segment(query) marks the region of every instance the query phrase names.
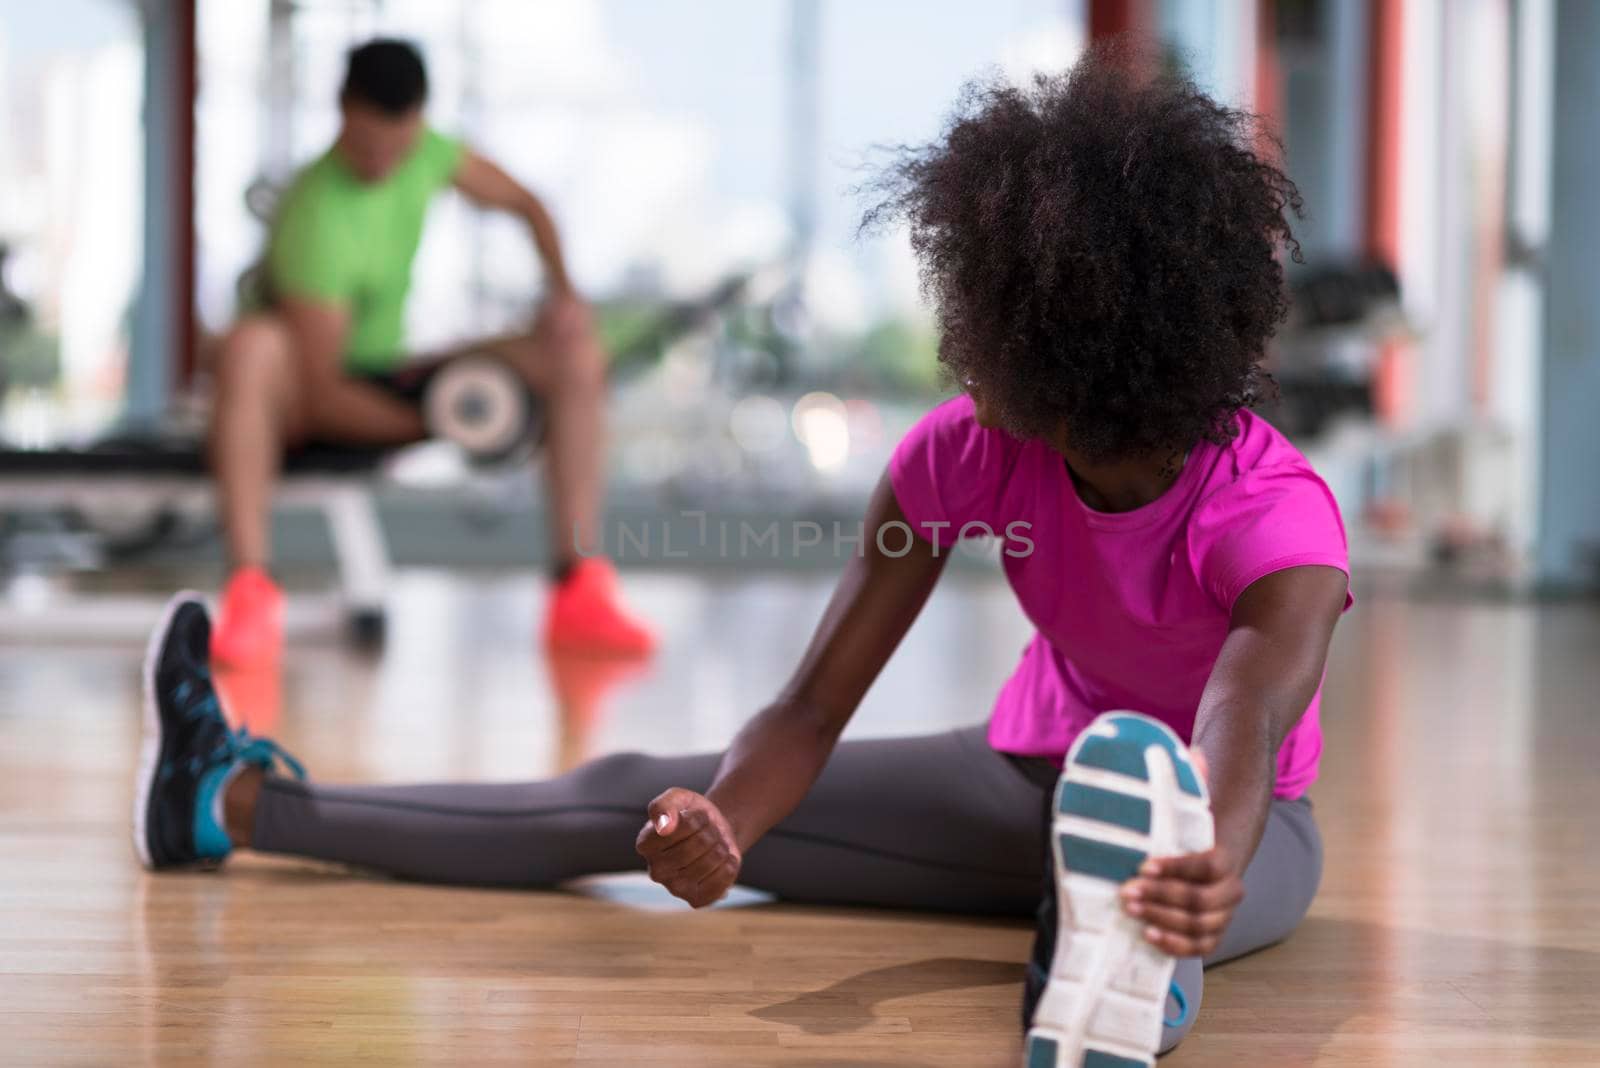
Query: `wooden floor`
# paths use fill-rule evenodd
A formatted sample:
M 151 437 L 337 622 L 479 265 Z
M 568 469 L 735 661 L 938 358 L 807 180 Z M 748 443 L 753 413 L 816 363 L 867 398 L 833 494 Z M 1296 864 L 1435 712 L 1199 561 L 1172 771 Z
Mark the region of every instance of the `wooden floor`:
M 486 1063 L 632 1065 L 1017 1065 L 1017 996 L 1030 930 L 1014 922 L 785 906 L 746 896 L 706 914 L 679 909 L 637 879 L 605 880 L 574 893 L 482 892 L 391 883 L 308 865 L 241 856 L 221 874 L 143 875 L 126 838 L 137 720 L 137 648 L 37 644 L 0 648 L 0 1064 Z M 1310 919 L 1288 943 L 1209 973 L 1199 1026 L 1165 1065 L 1600 1065 L 1600 613 L 1591 606 L 1490 605 L 1371 594 L 1341 627 L 1327 681 L 1325 774 L 1313 793 L 1328 846 L 1324 886 Z M 409 573 L 396 590 L 394 631 L 386 657 L 370 661 L 325 645 L 296 647 L 282 680 L 235 680 L 232 708 L 277 733 L 324 779 L 537 778 L 592 754 L 633 746 L 670 753 L 717 746 L 775 688 L 826 594 L 826 581 L 797 577 L 715 582 L 659 574 L 631 581 L 638 602 L 670 635 L 658 664 L 617 687 L 595 714 L 573 716 L 556 697 L 594 683 L 555 673 L 531 652 L 534 583 Z M 851 730 L 854 735 L 909 733 L 979 720 L 1025 633 L 1003 589 L 967 580 L 942 590 Z

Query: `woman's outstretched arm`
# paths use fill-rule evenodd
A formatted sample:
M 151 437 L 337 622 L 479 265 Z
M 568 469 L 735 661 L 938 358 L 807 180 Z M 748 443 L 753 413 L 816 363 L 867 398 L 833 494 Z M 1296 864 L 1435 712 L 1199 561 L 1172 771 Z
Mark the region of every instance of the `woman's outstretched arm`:
M 683 789 L 668 790 L 650 805 L 649 821 L 639 834 L 638 849 L 650 864 L 651 877 L 696 907 L 716 901 L 736 880 L 743 853 L 798 805 L 821 771 L 850 717 L 922 608 L 937 581 L 948 555 L 923 538 L 914 536 L 885 473 L 874 492 L 867 511 L 860 552 L 850 558 L 797 669 L 776 700 L 746 724 L 732 742 L 705 797 Z M 895 524 L 882 540 L 892 553 L 910 543 L 903 555 L 891 555 L 879 546 L 878 531 Z
M 1272 799 L 1278 750 L 1321 684 L 1332 634 L 1346 602 L 1349 581 L 1344 571 L 1323 565 L 1288 568 L 1257 580 L 1242 593 L 1233 608 L 1229 631 L 1200 702 L 1192 746 L 1204 758 L 1215 823 L 1215 849 L 1179 857 L 1151 858 L 1122 892 L 1129 912 L 1148 923 L 1147 939 L 1174 956 L 1204 956 L 1215 950 L 1243 894 L 1242 876 L 1259 843 Z

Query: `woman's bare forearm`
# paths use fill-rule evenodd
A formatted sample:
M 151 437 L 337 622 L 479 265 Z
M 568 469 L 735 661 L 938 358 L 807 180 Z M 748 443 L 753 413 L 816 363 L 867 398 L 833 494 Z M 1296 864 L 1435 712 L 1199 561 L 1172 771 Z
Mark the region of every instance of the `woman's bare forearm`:
M 1241 870 L 1254 853 L 1264 829 L 1273 793 L 1278 749 L 1306 709 L 1321 682 L 1332 632 L 1344 605 L 1347 582 L 1344 573 L 1329 567 L 1300 567 L 1268 575 L 1248 588 L 1235 605 L 1230 629 L 1199 706 L 1193 740 L 1206 757 L 1210 770 L 1210 789 L 1218 844 Z
M 714 784 L 706 794 L 724 814 L 733 828 L 741 850 L 746 850 L 795 809 L 814 783 L 829 758 L 843 724 L 797 704 L 779 702 L 767 707 L 746 724 L 728 747 Z

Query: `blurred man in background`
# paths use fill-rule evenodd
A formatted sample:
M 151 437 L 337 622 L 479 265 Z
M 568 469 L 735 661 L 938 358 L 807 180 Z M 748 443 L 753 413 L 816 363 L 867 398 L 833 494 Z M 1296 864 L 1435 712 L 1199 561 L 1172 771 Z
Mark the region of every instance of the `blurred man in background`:
M 593 554 L 603 490 L 603 431 L 606 361 L 588 309 L 568 277 L 556 228 L 540 200 L 489 160 L 429 127 L 422 116 L 428 88 L 422 56 L 406 42 L 379 39 L 351 50 L 341 96 L 342 126 L 333 147 L 302 170 L 284 195 L 271 228 L 260 292 L 220 346 L 210 447 L 220 491 L 230 567 L 213 648 L 218 661 L 239 665 L 269 661 L 281 646 L 283 593 L 271 576 L 268 525 L 272 485 L 285 450 L 310 441 L 376 446 L 403 445 L 428 436 L 420 401 L 432 374 L 452 357 L 408 362 L 403 346 L 404 306 L 427 209 L 435 193 L 452 185 L 479 206 L 507 211 L 525 219 L 545 269 L 547 292 L 530 333 L 473 344 L 472 350 L 502 359 L 541 397 L 547 410 L 553 592 L 543 636 L 550 647 L 648 653 L 653 637 L 621 607 L 612 566 Z

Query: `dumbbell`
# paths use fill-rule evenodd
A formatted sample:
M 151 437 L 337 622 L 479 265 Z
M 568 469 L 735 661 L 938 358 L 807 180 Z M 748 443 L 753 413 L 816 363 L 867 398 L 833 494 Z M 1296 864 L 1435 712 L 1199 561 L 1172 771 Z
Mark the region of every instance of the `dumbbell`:
M 431 436 L 457 443 L 475 464 L 492 464 L 506 460 L 540 436 L 539 406 L 523 380 L 505 363 L 488 356 L 469 355 L 453 359 L 432 376 L 423 394 L 423 415 Z

